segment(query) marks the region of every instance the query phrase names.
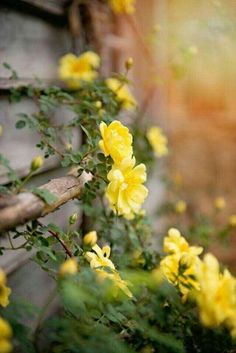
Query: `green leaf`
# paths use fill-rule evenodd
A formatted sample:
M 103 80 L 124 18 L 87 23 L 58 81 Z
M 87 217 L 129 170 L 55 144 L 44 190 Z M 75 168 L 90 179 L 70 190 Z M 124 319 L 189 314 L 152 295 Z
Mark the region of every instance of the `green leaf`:
M 24 120 L 20 120 L 16 122 L 15 126 L 17 129 L 21 129 L 25 127 L 26 123 Z
M 41 198 L 43 201 L 49 205 L 50 205 L 57 201 L 58 199 L 58 197 L 56 196 L 48 190 L 47 189 L 39 188 L 31 188 L 30 191 Z

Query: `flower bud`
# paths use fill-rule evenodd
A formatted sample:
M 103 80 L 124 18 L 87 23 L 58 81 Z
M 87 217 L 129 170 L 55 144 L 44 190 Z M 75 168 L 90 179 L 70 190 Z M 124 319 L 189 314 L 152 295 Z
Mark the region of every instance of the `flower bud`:
M 131 69 L 134 63 L 134 61 L 132 57 L 130 57 L 126 60 L 125 65 L 126 69 L 129 70 Z
M 44 160 L 42 156 L 38 156 L 34 158 L 31 163 L 31 167 L 30 168 L 32 172 L 36 171 L 37 170 L 42 167 L 42 166 L 44 162 Z
M 102 109 L 102 102 L 100 101 L 96 101 L 95 104 L 96 108 L 100 109 L 101 107 Z
M 3 132 L 3 128 L 1 124 L 0 126 L 0 136 L 1 136 Z
M 75 224 L 78 218 L 78 214 L 76 213 L 72 214 L 69 218 L 69 224 L 71 225 Z
M 236 214 L 234 214 L 229 217 L 229 221 L 228 222 L 231 227 L 236 227 Z
M 67 152 L 68 150 L 68 152 L 72 150 L 72 146 L 73 147 L 71 143 L 66 143 L 65 148 Z
M 182 200 L 178 201 L 175 205 L 175 209 L 176 213 L 181 214 L 185 213 L 187 206 L 185 201 Z
M 219 211 L 224 209 L 226 205 L 225 199 L 222 197 L 217 197 L 215 200 L 214 204 L 216 209 L 219 210 Z
M 96 231 L 92 231 L 88 233 L 84 236 L 83 241 L 84 244 L 92 247 L 93 246 L 97 243 L 97 233 Z
M 59 275 L 63 277 L 67 275 L 71 275 L 76 274 L 78 270 L 78 266 L 76 258 L 69 258 L 61 265 L 59 271 Z

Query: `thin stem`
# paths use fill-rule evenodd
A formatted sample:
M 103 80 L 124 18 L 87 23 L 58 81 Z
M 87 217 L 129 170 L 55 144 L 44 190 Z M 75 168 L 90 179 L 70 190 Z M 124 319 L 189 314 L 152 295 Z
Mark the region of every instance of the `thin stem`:
M 48 231 L 51 235 L 57 239 L 64 249 L 66 253 L 69 257 L 73 257 L 72 251 L 71 251 L 62 239 L 60 239 L 59 235 L 55 232 L 49 229 L 48 230 Z M 38 223 L 41 227 L 45 227 L 46 226 L 39 221 L 37 221 Z

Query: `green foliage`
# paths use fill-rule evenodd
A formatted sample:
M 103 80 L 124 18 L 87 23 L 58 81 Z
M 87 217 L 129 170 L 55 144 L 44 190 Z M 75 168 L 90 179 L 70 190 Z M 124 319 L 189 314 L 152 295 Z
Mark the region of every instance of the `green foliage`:
M 85 184 L 77 204 L 83 214 L 79 230 L 69 218 L 67 225 L 62 229 L 56 224 L 42 224 L 38 219 L 8 233 L 9 246 L 1 246 L 1 255 L 13 250 L 33 251 L 32 259 L 54 279 L 56 291 L 51 292 L 42 309 L 37 309 L 14 298 L 7 310 L 1 310 L 1 314 L 9 321 L 13 329 L 14 336 L 13 345 L 18 352 L 93 353 L 152 353 L 207 353 L 214 347 L 214 352 L 229 353 L 236 347 L 227 332 L 220 328 L 209 330 L 203 328 L 196 312 L 196 308 L 191 302 L 183 303 L 177 288 L 155 277 L 154 271 L 158 268 L 162 255 L 158 246 L 152 243 L 154 233 L 151 220 L 145 215 L 137 215 L 131 220 L 127 220 L 111 211 L 104 196 L 108 182 L 107 175 L 111 168 L 112 162 L 110 157 L 105 157 L 98 147 L 98 143 L 101 138 L 99 124 L 103 121 L 108 124 L 117 118 L 121 110 L 121 104 L 116 101 L 115 95 L 106 85 L 102 78 L 90 83 L 83 83 L 79 89 L 73 92 L 57 87 L 50 87 L 46 89 L 30 86 L 11 91 L 11 101 L 15 101 L 26 95 L 35 102 L 37 109 L 33 114 L 19 113 L 16 129 L 26 128 L 38 134 L 37 148 L 49 159 L 55 155 L 60 159 L 62 168 L 71 168 L 74 175 L 79 177 L 83 172 L 91 173 L 92 179 Z M 99 245 L 109 244 L 112 251 L 112 260 L 121 278 L 132 293 L 132 298 L 128 297 L 121 286 L 115 286 L 111 279 L 112 271 L 107 271 L 105 280 L 101 280 L 97 272 L 90 268 L 85 253 L 92 250 L 88 245 L 84 245 L 83 238 L 86 231 L 97 230 Z M 147 125 L 143 123 L 139 111 L 130 125 L 134 140 L 134 150 L 138 162 L 146 163 L 149 173 L 155 165 L 154 153 L 146 137 Z M 181 227 L 185 232 L 186 236 L 208 245 L 211 234 L 215 230 L 214 223 L 207 218 L 199 217 L 192 226 L 181 221 Z M 27 186 L 27 182 L 32 176 L 31 171 L 21 180 L 14 171 L 6 158 L 0 155 L 0 164 L 7 170 L 9 185 L 0 187 L 0 193 L 17 193 Z M 169 217 L 172 226 L 180 221 L 172 218 L 175 214 L 174 205 L 177 195 L 173 189 L 170 200 L 158 210 L 155 215 Z M 78 272 L 63 277 L 60 273 L 62 264 L 70 257 L 75 257 L 78 264 Z M 56 196 L 44 189 L 34 186 L 28 189 L 49 205 L 57 201 Z M 73 112 L 73 117 L 57 124 L 51 118 L 53 112 L 63 107 Z M 52 317 L 46 317 L 52 301 L 56 296 L 59 303 L 57 314 Z M 231 229 L 227 226 L 217 232 L 219 238 L 226 239 Z M 73 136 L 81 134 L 82 143 L 79 149 L 72 144 Z M 33 312 L 37 324 L 26 326 L 25 317 L 29 318 Z M 15 71 L 5 64 L 13 79 L 17 77 Z M 127 84 L 127 76 L 119 75 L 121 81 Z M 15 239 L 21 240 L 20 245 L 15 246 Z

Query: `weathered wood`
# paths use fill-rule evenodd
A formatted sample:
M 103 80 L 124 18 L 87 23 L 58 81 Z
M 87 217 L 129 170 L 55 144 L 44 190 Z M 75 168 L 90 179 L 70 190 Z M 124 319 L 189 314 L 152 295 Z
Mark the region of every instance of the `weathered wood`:
M 22 225 L 29 221 L 46 215 L 54 211 L 67 202 L 79 196 L 83 188 L 84 184 L 88 181 L 90 176 L 86 173 L 83 173 L 79 178 L 69 175 L 61 178 L 53 179 L 46 184 L 42 185 L 40 188 L 48 190 L 57 197 L 56 201 L 50 205 L 47 205 L 42 199 L 30 192 L 22 192 L 17 195 L 0 195 L 0 232 L 12 229 L 18 225 Z

